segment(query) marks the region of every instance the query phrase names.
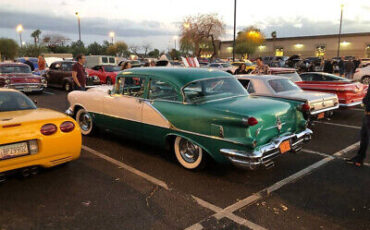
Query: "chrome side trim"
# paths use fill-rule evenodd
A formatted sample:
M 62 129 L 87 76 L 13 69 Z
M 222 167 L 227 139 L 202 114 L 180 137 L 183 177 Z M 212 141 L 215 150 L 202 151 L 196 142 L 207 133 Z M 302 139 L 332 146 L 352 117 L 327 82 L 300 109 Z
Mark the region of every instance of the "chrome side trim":
M 336 106 L 323 109 L 315 111 L 310 112 L 311 115 L 315 115 L 323 112 L 334 110 L 339 108 L 339 105 L 336 105 Z
M 340 103 L 339 106 L 342 107 L 350 107 L 358 105 L 361 105 L 362 103 L 362 99 L 361 101 L 355 102 L 348 104 L 344 104 Z
M 309 129 L 306 129 L 300 133 L 282 136 L 274 139 L 269 143 L 268 143 L 263 146 L 252 151 L 248 151 L 231 149 L 220 149 L 220 153 L 230 160 L 231 163 L 239 167 L 245 168 L 253 170 L 262 165 L 268 165 L 272 159 L 278 156 L 280 152 L 279 147 L 283 141 L 290 140 L 295 141 L 291 143 L 292 151 L 300 151 L 302 142 L 310 140 L 313 132 Z

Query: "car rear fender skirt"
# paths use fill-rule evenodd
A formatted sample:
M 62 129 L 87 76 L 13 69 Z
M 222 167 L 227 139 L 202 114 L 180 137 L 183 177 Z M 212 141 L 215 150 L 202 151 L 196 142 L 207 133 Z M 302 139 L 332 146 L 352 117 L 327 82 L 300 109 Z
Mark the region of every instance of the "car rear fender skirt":
M 176 133 L 168 133 L 166 136 L 166 147 L 169 146 L 171 146 L 172 149 L 172 147 L 176 137 L 178 136 L 188 140 L 192 142 L 200 147 L 210 156 L 214 159 L 214 157 L 209 149 L 205 148 L 204 145 L 200 144 L 196 141 L 188 136 L 182 134 Z

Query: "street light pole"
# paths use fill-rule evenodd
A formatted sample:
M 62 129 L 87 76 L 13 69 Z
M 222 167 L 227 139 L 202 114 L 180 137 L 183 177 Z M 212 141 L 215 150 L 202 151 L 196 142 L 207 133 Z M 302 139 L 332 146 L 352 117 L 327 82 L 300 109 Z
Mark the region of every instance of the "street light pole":
M 23 30 L 24 30 L 22 25 L 20 24 L 19 24 L 16 29 L 16 30 L 19 34 L 20 42 L 20 47 L 24 46 L 23 45 L 22 38 L 22 34 Z
M 111 41 L 112 45 L 114 44 L 114 40 L 115 34 L 112 30 L 109 34 L 109 35 L 111 38 L 112 43 Z
M 81 34 L 80 21 L 80 17 L 78 12 L 74 13 L 76 14 L 78 21 L 78 29 L 79 37 L 79 41 L 81 41 Z
M 177 50 L 177 42 L 178 36 L 176 35 L 173 37 L 175 50 Z
M 337 57 L 339 57 L 340 51 L 341 34 L 342 30 L 342 23 L 343 13 L 343 9 L 344 5 L 342 4 L 341 3 L 341 8 L 340 23 L 339 29 L 338 40 L 338 46 L 337 53 Z
M 235 47 L 236 31 L 236 8 L 237 0 L 234 0 L 234 25 L 233 40 L 233 61 L 235 61 Z

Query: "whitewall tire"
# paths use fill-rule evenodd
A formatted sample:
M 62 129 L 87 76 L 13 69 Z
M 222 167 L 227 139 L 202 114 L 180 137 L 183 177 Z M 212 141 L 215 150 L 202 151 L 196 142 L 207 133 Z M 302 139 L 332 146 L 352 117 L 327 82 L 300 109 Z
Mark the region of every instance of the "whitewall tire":
M 177 160 L 184 168 L 192 170 L 203 168 L 205 164 L 205 159 L 203 150 L 201 147 L 186 139 L 178 136 L 175 140 L 174 143 L 174 150 Z
M 80 126 L 81 132 L 84 135 L 89 135 L 93 133 L 93 120 L 90 113 L 88 112 L 84 109 L 79 109 L 76 115 L 76 120 L 79 126 Z

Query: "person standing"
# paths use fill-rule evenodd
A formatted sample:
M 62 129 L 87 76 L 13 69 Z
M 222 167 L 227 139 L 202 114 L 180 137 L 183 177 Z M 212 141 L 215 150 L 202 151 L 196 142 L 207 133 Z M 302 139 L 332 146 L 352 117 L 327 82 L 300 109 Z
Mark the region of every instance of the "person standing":
M 342 77 L 344 73 L 344 57 L 341 57 L 339 63 L 338 61 L 339 73 L 340 77 Z
M 246 65 L 247 64 L 244 63 L 240 64 L 238 68 L 235 70 L 234 75 L 244 74 L 248 74 L 246 70 Z
M 46 62 L 43 55 L 39 55 L 38 58 L 38 69 L 40 73 L 41 77 L 45 72 L 46 66 Z
M 24 64 L 27 64 L 31 69 L 31 71 L 34 71 L 35 68 L 33 64 L 29 59 L 28 57 L 25 57 L 25 61 Z
M 256 60 L 257 65 L 255 69 L 250 73 L 260 75 L 266 74 L 270 74 L 271 72 L 268 66 L 264 64 L 261 57 L 258 57 Z
M 350 60 L 349 60 L 345 62 L 344 65 L 345 77 L 348 79 L 352 79 L 352 73 L 354 65 L 352 61 Z
M 121 70 L 124 70 L 132 68 L 132 66 L 130 62 L 128 61 L 124 62 L 121 64 Z
M 363 99 L 363 103 L 365 107 L 365 117 L 364 115 L 360 134 L 360 147 L 357 153 L 357 155 L 346 161 L 353 164 L 356 166 L 361 167 L 363 164 L 364 159 L 366 158 L 366 154 L 369 143 L 370 133 L 370 99 L 369 88 L 366 95 Z
M 73 65 L 72 70 L 73 86 L 74 90 L 80 90 L 85 91 L 86 89 L 86 74 L 84 66 L 86 59 L 86 57 L 82 54 L 78 54 L 76 58 L 77 60 L 77 62 Z

